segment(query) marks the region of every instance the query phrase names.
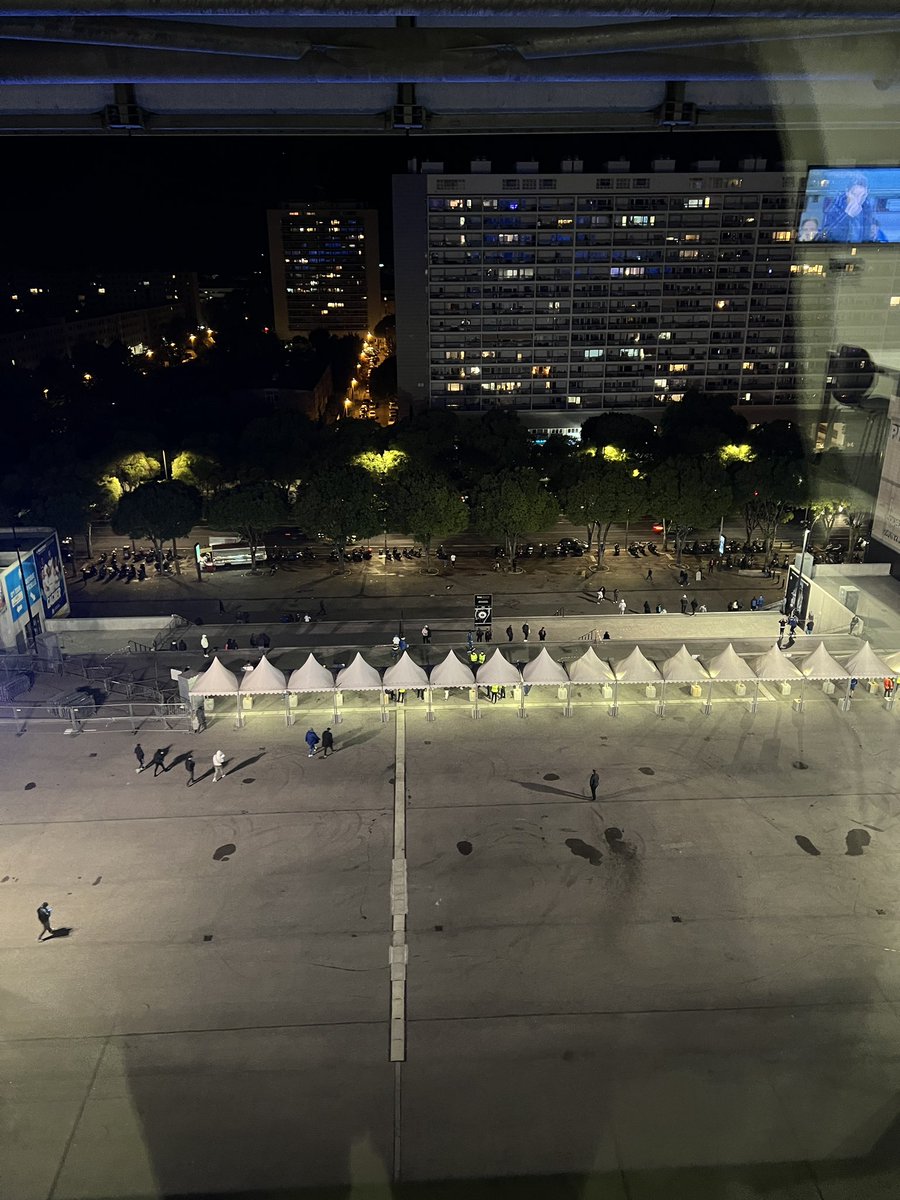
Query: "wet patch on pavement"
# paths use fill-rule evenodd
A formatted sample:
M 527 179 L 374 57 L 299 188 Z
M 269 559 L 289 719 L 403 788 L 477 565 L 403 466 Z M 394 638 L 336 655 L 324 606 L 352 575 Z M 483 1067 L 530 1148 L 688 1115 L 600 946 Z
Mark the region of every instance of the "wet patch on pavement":
M 461 855 L 466 856 L 472 853 L 473 847 L 472 842 L 465 840 L 457 842 L 456 847 Z
M 212 855 L 214 861 L 229 861 L 230 856 L 236 852 L 236 846 L 230 842 L 217 848 Z
M 803 835 L 795 835 L 794 839 L 797 845 L 808 854 L 814 856 L 819 856 L 821 852 L 811 841 L 811 840 Z
M 584 858 L 593 866 L 598 866 L 602 864 L 603 855 L 597 848 L 590 845 L 578 838 L 570 838 L 565 840 L 565 845 L 569 848 L 573 855 Z
M 29 782 L 24 786 L 24 790 L 32 790 L 36 788 L 36 782 Z
M 646 767 L 647 766 L 638 768 L 641 773 L 650 776 L 656 775 L 655 774 L 654 768 Z
M 851 856 L 861 856 L 865 847 L 870 845 L 871 841 L 871 837 L 867 831 L 863 829 L 851 829 L 846 836 L 846 849 L 845 854 Z

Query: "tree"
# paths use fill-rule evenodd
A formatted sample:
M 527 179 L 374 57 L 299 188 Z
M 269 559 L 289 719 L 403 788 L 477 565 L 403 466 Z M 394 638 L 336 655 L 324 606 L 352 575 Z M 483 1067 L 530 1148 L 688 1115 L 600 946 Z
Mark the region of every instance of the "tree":
M 386 343 L 389 354 L 394 354 L 396 349 L 396 318 L 395 314 L 391 313 L 382 318 L 375 326 L 373 332 L 375 336 L 382 339 Z
M 158 561 L 161 557 L 162 542 L 188 534 L 201 516 L 202 502 L 197 490 L 179 481 L 145 483 L 121 496 L 111 522 L 114 533 L 133 538 L 147 537 L 152 542 Z M 179 569 L 176 555 L 176 569 Z
M 311 477 L 301 486 L 296 503 L 297 519 L 304 529 L 322 534 L 334 545 L 343 564 L 346 547 L 358 537 L 369 538 L 381 529 L 381 515 L 376 499 L 376 487 L 371 475 L 362 467 L 350 465 L 339 471 L 324 470 Z
M 465 422 L 460 424 L 457 442 L 459 450 L 460 468 L 463 480 L 470 486 L 490 471 L 527 467 L 531 460 L 532 443 L 528 431 L 521 422 L 516 412 L 504 409 L 491 409 L 475 422 Z
M 109 490 L 99 483 L 77 472 L 71 472 L 61 478 L 53 481 L 47 480 L 45 485 L 36 490 L 30 513 L 30 522 L 54 527 L 62 537 L 84 536 L 88 555 L 92 553 L 91 533 L 93 523 L 105 517 L 112 506 Z
M 248 424 L 241 439 L 241 453 L 244 465 L 243 476 L 274 484 L 287 494 L 291 494 L 305 471 L 314 451 L 315 427 L 305 415 L 290 411 L 281 411 L 257 418 Z
M 771 558 L 779 525 L 791 519 L 793 507 L 806 503 L 808 496 L 808 472 L 802 439 L 792 424 L 784 420 L 761 426 L 750 434 L 749 455 L 730 466 L 735 501 L 742 507 L 747 541 L 758 529 L 763 538 L 765 559 Z
M 249 545 L 251 556 L 251 572 L 256 570 L 256 553 L 266 531 L 283 522 L 288 512 L 284 494 L 272 484 L 258 483 L 240 485 L 221 492 L 211 500 L 209 507 L 209 520 L 212 525 L 225 529 L 235 529 Z
M 646 505 L 646 489 L 644 480 L 629 462 L 606 461 L 600 454 L 581 457 L 573 471 L 570 481 L 557 492 L 563 513 L 573 524 L 585 526 L 589 549 L 596 529 L 602 526 L 602 532 L 598 531 L 598 542 L 607 540 L 609 529 L 613 521 L 629 521 L 641 513 Z
M 514 562 L 517 556 L 519 542 L 524 534 L 546 529 L 557 520 L 559 513 L 558 503 L 542 483 L 537 473 L 533 469 L 521 467 L 503 470 L 482 478 L 475 491 L 472 501 L 473 520 L 476 528 L 504 542 L 510 563 Z
M 126 455 L 113 462 L 107 468 L 107 474 L 118 481 L 121 486 L 123 492 L 131 492 L 143 484 L 155 479 L 160 475 L 161 465 L 159 461 L 149 457 L 144 452 L 135 452 Z
M 657 437 L 653 424 L 648 420 L 631 414 L 612 412 L 590 417 L 581 426 L 581 441 L 583 446 L 592 446 L 600 450 L 607 446 L 611 446 L 623 451 L 631 457 L 644 460 L 651 456 Z
M 369 377 L 369 394 L 372 400 L 377 403 L 387 401 L 396 397 L 397 393 L 397 361 L 395 356 L 391 355 L 371 371 Z
M 468 508 L 448 477 L 429 468 L 411 464 L 388 477 L 385 489 L 385 500 L 387 519 L 391 526 L 412 537 L 424 547 L 427 566 L 430 562 L 430 549 L 434 540 L 441 541 L 467 528 L 469 521 Z
M 227 474 L 221 463 L 212 456 L 188 450 L 177 455 L 172 463 L 172 477 L 198 490 L 206 504 L 228 481 Z
M 656 511 L 665 518 L 675 542 L 676 562 L 680 565 L 684 543 L 688 534 L 696 529 L 707 529 L 728 512 L 732 504 L 731 482 L 717 459 L 675 456 L 654 468 L 649 478 L 648 496 Z
M 717 451 L 724 445 L 745 443 L 748 439 L 748 426 L 743 416 L 733 411 L 732 400 L 726 395 L 706 394 L 696 390 L 688 390 L 681 402 L 669 404 L 665 409 L 660 424 L 659 454 L 669 456 L 673 455 L 696 457 Z

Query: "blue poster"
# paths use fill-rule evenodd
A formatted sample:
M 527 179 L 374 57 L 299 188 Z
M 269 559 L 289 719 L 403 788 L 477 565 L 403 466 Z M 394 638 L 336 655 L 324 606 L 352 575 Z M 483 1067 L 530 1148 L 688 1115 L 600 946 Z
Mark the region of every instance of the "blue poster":
M 18 563 L 9 568 L 4 578 L 13 622 L 18 622 L 23 616 L 27 616 L 29 602 L 34 616 L 36 610 L 40 616 L 39 606 L 41 598 L 40 585 L 35 570 L 33 559 L 30 555 L 21 559 L 21 571 Z M 28 598 L 26 599 L 22 581 L 23 572 L 28 589 Z
M 55 537 L 51 537 L 35 549 L 34 556 L 39 576 L 44 611 L 47 618 L 51 618 L 65 606 L 67 598 L 64 576 Z

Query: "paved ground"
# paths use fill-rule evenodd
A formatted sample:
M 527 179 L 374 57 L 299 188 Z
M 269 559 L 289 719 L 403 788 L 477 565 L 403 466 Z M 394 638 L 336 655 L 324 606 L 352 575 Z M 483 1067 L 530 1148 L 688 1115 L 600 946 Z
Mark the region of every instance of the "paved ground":
M 463 705 L 442 706 L 431 724 L 416 704 L 386 725 L 351 707 L 336 732 L 339 752 L 326 762 L 307 760 L 301 724 L 288 731 L 273 716 L 172 743 L 165 776 L 136 775 L 126 737 L 2 732 L 0 907 L 1 1194 L 19 1200 L 231 1195 L 288 1198 L 314 1188 L 332 1195 L 387 1195 L 393 1178 L 414 1195 L 497 1197 L 505 1188 L 467 1182 L 510 1176 L 509 1195 L 687 1200 L 894 1200 L 898 1192 L 897 1061 L 900 1056 L 900 830 L 894 785 L 896 714 L 859 692 L 848 715 L 817 691 L 802 712 L 765 695 L 757 714 L 725 694 L 705 718 L 697 702 L 674 701 L 661 721 L 645 701 L 626 700 L 617 719 L 583 706 L 567 721 L 557 705 L 533 706 L 524 722 L 502 704 L 474 723 Z M 407 1061 L 389 1063 L 391 864 L 398 815 L 404 815 L 408 886 Z M 226 780 L 188 787 L 180 756 L 193 745 L 204 770 L 220 742 L 230 758 Z M 46 897 L 70 935 L 37 944 L 36 905 Z M 586 778 L 595 764 L 602 776 L 599 804 L 590 804 Z

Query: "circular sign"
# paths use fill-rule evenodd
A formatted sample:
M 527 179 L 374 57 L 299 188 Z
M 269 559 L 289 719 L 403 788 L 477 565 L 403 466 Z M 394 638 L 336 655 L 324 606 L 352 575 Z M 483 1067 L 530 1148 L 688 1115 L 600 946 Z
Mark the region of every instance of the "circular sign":
M 476 621 L 487 621 L 490 616 L 490 610 L 486 608 L 477 608 L 475 611 L 475 617 Z

